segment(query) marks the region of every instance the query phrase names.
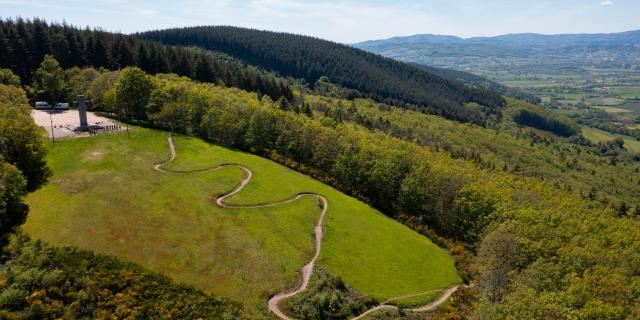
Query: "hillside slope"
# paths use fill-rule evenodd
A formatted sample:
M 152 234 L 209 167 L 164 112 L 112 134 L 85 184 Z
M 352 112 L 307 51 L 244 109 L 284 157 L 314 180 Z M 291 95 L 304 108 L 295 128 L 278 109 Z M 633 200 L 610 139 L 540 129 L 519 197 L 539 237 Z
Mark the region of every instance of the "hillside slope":
M 447 150 L 452 156 L 476 162 L 481 167 L 503 171 L 509 171 L 516 175 L 536 177 L 560 188 L 576 191 L 587 197 L 597 198 L 611 206 L 618 207 L 623 201 L 628 205 L 640 207 L 637 196 L 640 191 L 640 164 L 630 159 L 631 155 L 615 155 L 615 163 L 609 154 L 599 152 L 608 149 L 601 146 L 589 146 L 584 144 L 584 139 L 576 136 L 569 138 L 562 138 L 549 133 L 516 124 L 513 119 L 521 110 L 536 111 L 541 109 L 521 101 L 508 99 L 508 104 L 503 112 L 506 116 L 493 128 L 489 129 L 467 124 L 462 124 L 431 115 L 425 115 L 414 111 L 397 109 L 365 99 L 356 99 L 352 102 L 327 97 L 307 96 L 306 100 L 317 115 L 324 115 L 345 122 L 357 123 L 373 130 L 380 130 L 389 135 L 415 142 L 426 147 Z
M 578 147 L 574 138 L 558 138 L 546 132 L 518 127 L 505 118 L 490 129 L 433 118 L 368 101 L 333 101 L 335 110 L 308 111 L 312 96 L 297 97 L 298 104 L 277 104 L 254 93 L 196 82 L 170 75 L 162 75 L 148 78 L 155 85 L 151 95 L 168 97 L 151 108 L 143 106 L 151 125 L 193 134 L 216 144 L 250 151 L 311 175 L 365 201 L 449 248 L 464 279 L 475 279 L 479 301 L 466 314 L 472 318 L 492 319 L 519 318 L 537 319 L 552 314 L 562 318 L 621 319 L 637 310 L 639 243 L 638 213 L 627 206 L 616 208 L 598 192 L 582 193 L 570 184 L 547 181 L 547 173 L 528 178 L 523 165 L 544 171 L 546 158 L 551 156 L 554 179 L 573 178 L 583 185 L 595 181 L 610 183 L 637 183 L 637 166 L 607 161 L 608 155 L 595 157 L 583 154 L 600 153 L 599 148 Z M 45 197 L 36 205 L 51 212 L 37 224 L 39 229 L 60 241 L 72 241 L 78 234 L 58 235 L 69 229 L 50 226 L 58 219 L 78 223 L 79 228 L 96 223 L 104 228 L 84 232 L 82 245 L 102 244 L 104 250 L 127 250 L 139 260 L 160 249 L 176 252 L 182 258 L 175 264 L 192 272 L 212 272 L 200 264 L 179 265 L 191 259 L 178 245 L 193 246 L 194 257 L 209 258 L 211 250 L 220 249 L 222 254 L 212 259 L 252 285 L 254 305 L 263 306 L 269 291 L 255 288 L 270 287 L 264 282 L 251 280 L 278 275 L 296 260 L 311 242 L 309 230 L 319 209 L 317 203 L 292 203 L 277 214 L 255 211 L 221 225 L 213 223 L 217 215 L 210 202 L 242 178 L 242 170 L 199 173 L 196 180 L 188 175 L 172 177 L 154 175 L 150 165 L 166 158 L 166 136 L 143 143 L 144 150 L 121 152 L 134 147 L 139 136 L 97 151 L 94 141 L 110 136 L 72 141 L 87 144 L 87 155 L 63 151 L 56 162 L 69 168 L 82 161 L 67 161 L 70 153 L 88 163 L 90 173 L 68 169 L 65 176 L 43 189 L 55 196 L 56 188 L 65 189 L 68 197 L 95 192 L 109 200 L 102 203 L 83 200 L 82 209 L 50 208 L 53 204 L 66 207 L 76 201 L 47 201 Z M 347 210 L 327 220 L 325 253 L 338 253 L 332 257 L 322 256 L 320 262 L 333 274 L 340 275 L 356 288 L 375 297 L 404 286 L 399 279 L 436 281 L 420 261 L 423 253 L 409 238 L 398 243 L 397 230 L 378 230 L 388 219 L 381 215 L 360 215 L 356 200 L 349 198 L 336 207 Z M 178 169 L 204 168 L 228 160 L 253 168 L 257 176 L 233 200 L 242 205 L 281 199 L 306 189 L 333 199 L 328 191 L 314 189 L 309 179 L 256 157 L 207 144 L 193 138 L 175 142 L 186 163 L 171 163 Z M 461 245 L 454 245 L 438 236 L 446 236 L 479 252 L 476 266 Z M 132 191 L 152 194 L 135 197 L 154 201 L 143 203 L 112 198 L 125 197 Z M 277 235 L 272 233 L 280 218 L 302 228 L 280 228 Z M 250 259 L 259 260 L 258 271 L 237 261 L 244 261 L 248 250 Z M 214 278 L 218 290 L 234 290 L 222 280 L 237 277 Z M 420 144 L 447 130 L 443 143 Z M 226 243 L 208 250 L 202 247 L 203 239 Z M 156 266 L 170 268 L 176 265 L 161 260 L 172 255 L 160 255 Z M 191 208 L 205 208 L 205 214 L 181 214 Z M 142 208 L 124 215 L 117 214 L 132 204 Z M 393 283 L 384 285 L 374 277 L 386 274 Z M 446 140 L 459 141 L 461 149 L 445 147 Z M 153 239 L 142 242 L 126 241 L 145 234 Z M 113 167 L 136 170 L 113 176 Z M 120 71 L 123 79 L 140 71 L 128 69 Z M 87 211 L 107 207 L 102 215 L 89 215 Z M 248 233 L 265 241 L 242 241 Z M 184 202 L 166 205 L 175 196 L 184 197 Z M 526 163 L 530 152 L 543 161 Z M 250 232 L 226 233 L 245 225 Z M 133 177 L 136 184 L 124 186 L 119 183 Z M 304 305 L 327 300 L 318 295 Z M 615 181 L 607 182 L 609 173 L 618 171 Z M 495 155 L 486 162 L 478 152 Z M 133 233 L 138 226 L 154 232 Z M 378 115 L 375 109 L 399 112 Z M 477 145 L 479 150 L 465 151 L 468 145 Z M 81 214 L 59 217 L 70 210 Z M 165 189 L 163 179 L 175 182 Z M 519 111 L 515 108 L 506 108 L 505 114 Z M 126 187 L 114 196 L 113 189 Z M 253 220 L 262 214 L 264 222 Z M 410 121 L 423 122 L 420 128 Z M 631 187 L 625 195 L 634 196 Z M 358 278 L 371 280 L 358 284 Z
M 505 104 L 500 96 L 482 89 L 470 88 L 458 82 L 446 80 L 434 74 L 394 60 L 388 59 L 337 43 L 306 36 L 221 26 L 170 29 L 147 32 L 136 35 L 144 39 L 157 41 L 171 45 L 195 46 L 228 54 L 251 64 L 275 71 L 282 75 L 305 79 L 309 83 L 313 84 L 322 76 L 328 76 L 331 81 L 352 89 L 358 90 L 367 96 L 376 100 L 405 105 L 415 105 L 424 111 L 441 115 L 451 119 L 481 123 L 487 115 L 494 112 Z M 464 104 L 468 102 L 475 102 L 486 107 L 482 112 L 465 109 Z
M 230 210 L 214 205 L 210 199 L 233 188 L 242 179 L 243 171 L 231 167 L 213 171 L 176 174 L 154 172 L 153 166 L 167 157 L 166 133 L 137 128 L 130 139 L 125 135 L 104 135 L 89 139 L 76 139 L 55 144 L 48 159 L 54 173 L 51 184 L 28 196 L 28 202 L 32 209 L 24 229 L 34 237 L 58 245 L 71 245 L 115 255 L 171 277 L 176 280 L 243 302 L 255 318 L 266 315 L 266 300 L 269 295 L 294 285 L 297 280 L 297 273 L 313 253 L 314 246 L 311 234 L 320 211 L 316 198 L 302 198 L 293 202 L 270 207 Z M 254 176 L 242 191 L 225 201 L 232 205 L 264 203 L 286 199 L 300 192 L 314 192 L 324 195 L 329 203 L 324 229 L 323 247 L 318 265 L 339 276 L 354 289 L 380 300 L 395 296 L 443 288 L 459 281 L 453 262 L 446 252 L 416 233 L 362 203 L 318 182 L 262 158 L 208 144 L 196 138 L 176 137 L 178 158 L 163 168 L 180 171 L 213 167 L 222 163 L 240 163 L 252 169 Z

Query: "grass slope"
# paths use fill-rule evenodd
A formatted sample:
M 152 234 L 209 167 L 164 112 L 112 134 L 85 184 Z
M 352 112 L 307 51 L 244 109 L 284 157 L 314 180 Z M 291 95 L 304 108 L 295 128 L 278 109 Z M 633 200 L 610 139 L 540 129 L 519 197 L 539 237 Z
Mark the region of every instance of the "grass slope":
M 307 198 L 288 204 L 267 208 L 235 210 L 216 208 L 211 201 L 214 195 L 231 189 L 242 179 L 242 172 L 236 167 L 201 173 L 173 174 L 155 172 L 152 167 L 156 163 L 168 157 L 166 133 L 147 129 L 138 129 L 132 132 L 132 138 L 119 134 L 71 140 L 58 143 L 51 150 L 48 160 L 54 174 L 51 183 L 28 197 L 31 212 L 24 229 L 34 237 L 60 245 L 72 245 L 118 256 L 138 263 L 152 270 L 164 273 L 179 281 L 245 302 L 256 315 L 266 313 L 266 296 L 295 283 L 298 269 L 311 257 L 313 249 L 312 235 L 314 223 L 320 211 L 316 200 Z M 430 241 L 362 203 L 312 179 L 262 158 L 212 145 L 195 138 L 176 137 L 178 159 L 167 168 L 190 169 L 210 167 L 225 162 L 241 163 L 251 168 L 255 174 L 248 186 L 228 203 L 249 204 L 283 199 L 302 191 L 312 191 L 325 195 L 329 201 L 320 265 L 334 274 L 342 276 L 352 288 L 379 299 L 442 288 L 460 280 L 449 256 Z
M 634 138 L 627 136 L 615 134 L 610 133 L 596 128 L 590 127 L 582 127 L 582 134 L 588 139 L 594 143 L 605 142 L 614 140 L 617 138 L 623 139 L 624 143 L 624 147 L 633 152 L 640 153 L 640 142 Z

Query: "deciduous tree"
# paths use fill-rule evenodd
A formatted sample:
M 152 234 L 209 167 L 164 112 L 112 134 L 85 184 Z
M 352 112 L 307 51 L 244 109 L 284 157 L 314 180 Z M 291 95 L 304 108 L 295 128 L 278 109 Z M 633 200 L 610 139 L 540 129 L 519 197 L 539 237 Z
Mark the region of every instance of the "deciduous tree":
M 153 88 L 153 83 L 145 73 L 140 69 L 136 67 L 129 67 L 122 70 L 118 81 L 115 86 L 115 101 L 117 110 L 121 117 L 127 121 L 135 120 L 146 120 L 146 107 L 148 103 L 150 94 Z
M 65 81 L 65 74 L 58 62 L 53 56 L 47 54 L 38 69 L 36 70 L 34 82 L 34 89 L 37 96 L 45 98 L 50 104 L 54 104 L 64 91 Z
M 0 69 L 0 84 L 11 85 L 16 86 L 20 86 L 20 78 L 16 75 L 9 69 Z

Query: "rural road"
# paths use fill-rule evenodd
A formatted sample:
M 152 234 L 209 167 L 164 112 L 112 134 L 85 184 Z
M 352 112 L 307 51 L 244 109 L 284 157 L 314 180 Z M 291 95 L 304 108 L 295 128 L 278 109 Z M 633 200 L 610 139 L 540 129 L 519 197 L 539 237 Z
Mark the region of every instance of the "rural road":
M 326 198 L 319 194 L 308 192 L 299 193 L 294 196 L 284 200 L 252 205 L 228 205 L 224 204 L 224 200 L 233 196 L 242 190 L 249 182 L 253 175 L 252 171 L 247 167 L 240 164 L 230 163 L 221 164 L 214 167 L 185 171 L 181 171 L 164 169 L 163 166 L 175 160 L 176 156 L 175 146 L 172 137 L 169 136 L 168 141 L 170 152 L 170 159 L 159 163 L 154 166 L 154 170 L 165 173 L 189 173 L 211 171 L 226 167 L 238 167 L 245 173 L 244 177 L 236 187 L 230 191 L 217 197 L 214 202 L 222 208 L 237 209 L 257 208 L 274 206 L 289 203 L 306 196 L 318 198 L 322 205 L 322 211 L 318 219 L 314 229 L 315 241 L 315 251 L 314 255 L 311 259 L 301 270 L 301 284 L 294 290 L 284 290 L 271 297 L 268 301 L 268 309 L 280 319 L 285 320 L 295 320 L 285 314 L 279 307 L 279 303 L 283 300 L 296 295 L 306 290 L 316 262 L 320 254 L 323 235 L 323 223 L 328 207 L 328 202 Z M 447 289 L 438 299 L 426 305 L 412 309 L 402 309 L 406 311 L 421 312 L 434 310 L 444 303 L 453 293 L 459 289 L 459 284 Z M 372 308 L 351 320 L 361 319 L 374 312 L 385 309 L 396 309 L 398 307 L 384 303 Z M 395 300 L 393 298 L 386 301 Z

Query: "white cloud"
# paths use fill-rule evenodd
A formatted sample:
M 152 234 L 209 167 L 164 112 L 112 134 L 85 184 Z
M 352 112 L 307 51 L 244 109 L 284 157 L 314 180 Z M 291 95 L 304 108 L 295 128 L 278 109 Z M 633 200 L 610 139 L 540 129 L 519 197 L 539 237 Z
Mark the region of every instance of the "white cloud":
M 605 1 L 600 2 L 601 5 L 606 6 L 611 6 L 615 4 L 613 1 L 609 0 Z
M 316 1 L 308 0 L 251 0 L 248 4 L 246 11 L 249 17 L 244 25 L 261 29 L 265 26 L 273 30 L 305 34 L 347 43 L 361 41 L 373 38 L 381 38 L 407 34 L 414 30 L 425 32 L 443 33 L 450 24 L 427 11 L 422 4 L 400 3 L 381 3 L 365 5 L 349 0 Z

